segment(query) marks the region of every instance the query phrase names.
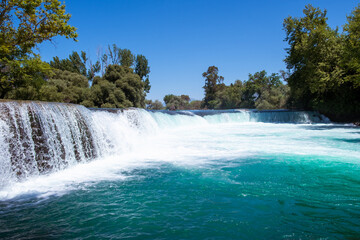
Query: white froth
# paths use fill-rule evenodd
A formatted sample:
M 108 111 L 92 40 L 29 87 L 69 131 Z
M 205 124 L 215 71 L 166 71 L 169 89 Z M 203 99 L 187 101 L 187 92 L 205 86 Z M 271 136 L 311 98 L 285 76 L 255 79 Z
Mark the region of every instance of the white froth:
M 106 180 L 124 180 L 130 176 L 125 173 L 134 169 L 150 167 L 156 164 L 168 163 L 180 166 L 189 166 L 196 167 L 219 161 L 235 159 L 245 159 L 251 156 L 275 155 L 280 154 L 299 155 L 329 156 L 348 161 L 358 162 L 360 154 L 356 145 L 341 140 L 342 139 L 356 139 L 360 131 L 355 129 L 331 127 L 337 125 L 323 124 L 278 124 L 249 121 L 249 114 L 245 112 L 239 112 L 230 116 L 225 114 L 202 117 L 194 115 L 171 115 L 159 112 L 153 113 L 134 109 L 115 114 L 107 112 L 99 111 L 94 112 L 86 111 L 88 120 L 96 138 L 96 146 L 99 150 L 98 158 L 90 162 L 73 163 L 66 169 L 60 169 L 53 173 L 46 175 L 34 175 L 20 181 L 10 181 L 0 189 L 0 200 L 15 198 L 22 195 L 34 195 L 40 197 L 66 193 L 72 190 L 82 188 L 86 184 L 91 184 Z M 5 144 L 1 137 L 7 131 L 6 126 L 0 119 L 0 141 Z M 9 157 L 4 149 L 1 149 L 3 164 L 9 164 Z M 0 168 L 1 175 L 6 171 Z M 334 137 L 338 138 L 341 141 L 334 141 Z

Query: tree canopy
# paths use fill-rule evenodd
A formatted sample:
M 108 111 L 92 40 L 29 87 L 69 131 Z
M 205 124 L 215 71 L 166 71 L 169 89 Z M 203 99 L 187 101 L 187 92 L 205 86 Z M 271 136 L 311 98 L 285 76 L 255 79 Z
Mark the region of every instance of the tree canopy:
M 65 12 L 65 5 L 58 0 L 0 0 L 0 98 L 57 101 L 82 104 L 88 107 L 109 107 L 114 108 L 137 107 L 147 107 L 151 109 L 160 109 L 164 107 L 160 101 L 153 101 L 145 99 L 151 88 L 149 77 L 150 69 L 148 60 L 143 54 L 135 54 L 126 48 L 120 48 L 116 44 L 108 45 L 106 49 L 98 51 L 97 58 L 93 63 L 87 52 L 72 52 L 65 60 L 55 56 L 49 63 L 43 62 L 34 50 L 40 43 L 51 40 L 56 36 L 63 36 L 69 39 L 77 40 L 76 28 L 68 24 L 71 15 Z M 270 74 L 263 70 L 249 75 L 247 80 L 238 80 L 226 86 L 217 66 L 210 66 L 203 74 L 205 95 L 202 101 L 191 101 L 188 95 L 178 95 L 169 94 L 164 97 L 165 108 L 170 110 L 195 109 L 201 108 L 214 109 L 249 108 L 264 109 L 289 108 L 320 111 L 335 121 L 360 121 L 360 4 L 348 17 L 341 34 L 337 28 L 333 29 L 328 25 L 327 11 L 308 5 L 304 8 L 302 17 L 288 17 L 284 20 L 285 40 L 288 44 L 285 61 L 288 70 Z
M 205 97 L 203 100 L 203 106 L 206 108 L 214 108 L 216 97 L 216 92 L 220 90 L 219 89 L 224 80 L 224 77 L 218 75 L 218 68 L 215 66 L 210 66 L 202 75 L 205 79 L 204 89 L 205 91 Z
M 64 4 L 57 0 L 43 0 L 39 1 L 25 0 L 2 0 L 0 3 L 0 75 L 0 97 L 3 98 L 12 90 L 20 88 L 26 88 L 39 89 L 39 84 L 44 77 L 50 75 L 50 67 L 41 61 L 39 56 L 33 53 L 33 49 L 36 45 L 45 41 L 49 41 L 56 36 L 64 36 L 76 40 L 77 37 L 76 28 L 69 25 L 70 14 L 66 13 Z
M 339 34 L 337 29 L 331 29 L 327 23 L 326 10 L 323 11 L 308 4 L 303 11 L 304 16 L 300 18 L 289 17 L 284 20 L 284 29 L 286 33 L 285 41 L 287 41 L 289 45 L 285 62 L 290 73 L 287 81 L 291 90 L 290 105 L 297 108 L 317 110 L 329 116 L 334 120 L 343 121 L 347 121 L 360 116 L 360 104 L 359 93 L 360 79 L 359 77 L 360 69 L 359 41 L 360 25 L 359 15 L 360 11 L 358 6 L 348 18 L 348 22 L 344 27 L 344 34 Z
M 206 72 L 201 76 L 205 77 L 205 83 L 204 87 L 205 91 L 205 96 L 203 100 L 203 107 L 211 109 L 232 109 L 239 108 L 276 109 L 285 108 L 287 103 L 289 88 L 283 84 L 278 74 L 272 74 L 268 76 L 265 70 L 253 74 L 249 74 L 248 80 L 244 81 L 237 80 L 229 85 L 228 86 L 223 83 L 224 78 L 218 75 L 218 68 L 214 66 L 210 66 Z

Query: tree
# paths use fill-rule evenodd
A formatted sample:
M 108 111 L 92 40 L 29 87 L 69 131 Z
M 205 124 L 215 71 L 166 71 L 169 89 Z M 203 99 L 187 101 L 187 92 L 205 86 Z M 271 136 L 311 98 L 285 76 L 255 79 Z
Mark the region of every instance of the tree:
M 41 62 L 40 57 L 33 53 L 32 49 L 38 44 L 45 41 L 49 41 L 56 36 L 63 36 L 76 40 L 77 36 L 76 29 L 68 24 L 70 17 L 65 11 L 65 5 L 57 0 L 44 0 L 40 1 L 26 0 L 2 0 L 0 3 L 0 80 L 0 97 L 5 98 L 8 92 L 16 88 L 28 86 L 34 87 L 31 82 L 39 82 L 37 78 L 41 75 L 45 77 L 50 74 L 50 69 L 45 63 Z M 35 74 L 35 81 L 31 76 Z
M 146 93 L 149 93 L 151 87 L 149 79 L 150 68 L 148 64 L 148 61 L 145 56 L 141 55 L 134 56 L 134 54 L 128 49 L 123 49 L 119 48 L 115 43 L 111 47 L 109 44 L 107 51 L 101 57 L 101 62 L 99 61 L 98 65 L 103 75 L 105 75 L 105 71 L 109 65 L 109 63 L 112 65 L 118 65 L 124 67 L 122 68 L 127 68 L 137 74 L 140 78 L 143 83 L 144 96 L 146 96 Z
M 284 28 L 286 32 L 286 40 L 289 45 L 285 61 L 289 70 L 290 74 L 287 79 L 290 89 L 290 104 L 294 107 L 306 109 L 317 110 L 336 121 L 358 121 L 360 117 L 360 59 L 359 55 L 360 51 L 360 11 L 358 6 L 348 18 L 348 22 L 344 27 L 344 32 L 341 36 L 336 29 L 331 29 L 327 23 L 326 12 L 307 4 L 303 12 L 305 16 L 301 18 L 297 18 L 289 17 L 284 20 Z
M 109 65 L 106 70 L 103 80 L 115 85 L 115 90 L 119 90 L 123 92 L 125 96 L 126 103 L 122 104 L 126 107 L 145 107 L 145 97 L 143 93 L 143 84 L 138 75 L 134 73 L 131 68 L 129 68 L 117 65 Z M 97 86 L 97 81 L 94 80 L 94 85 Z
M 147 93 L 149 93 L 151 87 L 149 79 L 150 68 L 148 65 L 148 61 L 145 56 L 141 55 L 137 55 L 136 58 L 135 73 L 139 75 L 141 79 L 144 83 L 144 91 Z
M 133 66 L 135 61 L 135 57 L 129 49 L 122 49 L 116 46 L 118 45 L 114 44 L 112 46 L 108 45 L 108 52 L 104 58 L 104 61 L 102 62 L 107 62 L 108 59 L 112 65 L 120 65 L 124 67 L 129 67 L 129 68 Z
M 119 49 L 120 65 L 124 67 L 128 67 L 129 68 L 133 66 L 135 59 L 134 55 L 132 53 L 129 49 Z
M 271 86 L 268 88 L 263 89 L 262 93 L 256 101 L 255 104 L 256 109 L 262 110 L 269 109 L 282 109 L 286 108 L 288 98 L 289 88 L 287 85 L 282 85 L 278 86 Z
M 289 42 L 289 48 L 286 49 L 287 55 L 285 62 L 290 71 L 290 75 L 288 79 L 288 83 L 291 89 L 291 97 L 294 105 L 301 108 L 308 109 L 314 109 L 318 103 L 332 95 L 333 90 L 338 87 L 341 83 L 343 71 L 340 67 L 341 55 L 343 48 L 337 29 L 333 30 L 327 24 L 326 10 L 324 11 L 307 4 L 303 12 L 305 16 L 301 18 L 297 18 L 289 17 L 284 20 L 284 28 L 286 32 L 286 36 L 285 41 Z
M 0 72 L 0 98 L 20 99 L 25 100 L 36 100 L 38 97 L 38 92 L 42 85 L 46 83 L 45 79 L 51 76 L 52 72 L 50 66 L 46 63 L 42 61 L 38 56 L 32 58 L 25 56 L 21 60 L 6 60 L 6 66 L 2 65 L 4 62 L 0 63 L 0 68 L 4 67 Z
M 91 83 L 92 85 L 92 82 L 96 74 L 96 73 L 100 72 L 101 69 L 101 65 L 99 60 L 94 63 L 96 64 L 92 64 L 92 62 L 90 59 L 89 63 L 89 67 L 87 71 L 87 75 L 88 79 Z
M 218 68 L 214 66 L 210 66 L 207 71 L 202 74 L 202 75 L 205 79 L 205 86 L 204 84 L 205 96 L 203 102 L 204 103 L 204 107 L 209 108 L 214 108 L 214 105 L 212 101 L 216 101 L 216 93 L 219 89 L 221 84 L 223 83 L 224 79 L 223 77 L 218 75 Z
M 46 84 L 43 85 L 40 91 L 40 100 L 47 101 L 54 101 L 70 103 L 78 104 L 82 104 L 83 101 L 88 100 L 90 88 L 89 87 L 88 79 L 84 76 L 78 73 L 71 72 L 66 70 L 62 70 L 54 69 L 54 76 L 51 77 Z
M 52 61 L 50 61 L 50 66 L 53 68 L 65 71 L 67 71 L 75 73 L 80 74 L 88 78 L 89 81 L 92 81 L 96 74 L 97 73 L 101 70 L 101 66 L 100 61 L 96 61 L 96 63 L 92 64 L 91 60 L 88 59 L 87 56 L 86 52 L 82 51 L 81 51 L 80 55 L 78 52 L 74 51 L 69 56 L 67 59 L 64 59 L 60 60 L 58 56 L 54 57 Z
M 121 48 L 120 50 L 116 45 L 116 44 L 111 45 L 113 46 L 108 45 L 108 59 L 110 60 L 111 64 L 116 65 L 120 65 L 120 52 Z
M 158 100 L 153 101 L 151 100 L 146 100 L 146 108 L 150 110 L 160 110 L 164 109 L 164 107 L 162 103 Z
M 105 52 L 101 57 L 101 75 L 104 75 L 105 73 L 106 67 L 107 69 L 109 58 L 108 60 L 108 56 Z
M 163 99 L 166 105 L 166 109 L 173 110 L 181 110 L 190 109 L 190 104 L 189 106 L 190 98 L 188 95 L 184 95 L 178 96 L 171 94 L 164 96 L 164 99 Z
M 344 25 L 345 37 L 344 35 L 345 45 L 343 63 L 345 70 L 346 74 L 345 81 L 353 83 L 355 88 L 360 88 L 360 5 L 353 10 L 352 14 L 347 17 L 348 23 Z
M 87 76 L 87 71 L 86 64 L 88 59 L 85 52 L 81 51 L 81 58 L 78 52 L 74 51 L 69 56 L 67 59 L 64 59 L 60 60 L 58 56 L 54 57 L 52 61 L 50 61 L 50 66 L 56 69 L 59 69 L 65 71 L 65 70 L 71 72 L 83 75 L 83 76 Z
M 201 109 L 202 103 L 202 101 L 198 100 L 194 100 L 189 103 L 191 111 L 192 110 L 197 110 Z
M 257 108 L 257 102 L 260 100 L 265 98 L 265 96 L 261 96 L 265 93 L 268 95 L 272 89 L 278 88 L 283 85 L 280 80 L 280 75 L 272 73 L 269 77 L 264 69 L 261 71 L 254 74 L 249 74 L 249 79 L 244 82 L 244 87 L 241 107 L 252 108 Z M 274 106 L 269 109 L 275 108 Z
M 234 84 L 230 84 L 230 86 L 225 86 L 222 90 L 217 92 L 216 95 L 216 100 L 217 98 L 216 105 L 213 107 L 216 109 L 232 109 L 239 108 L 242 101 L 243 89 L 243 85 L 241 81 L 240 80 L 236 80 Z
M 96 82 L 91 88 L 91 99 L 94 104 L 95 107 L 108 108 L 125 108 L 131 106 L 131 103 L 127 100 L 125 95 L 124 92 L 116 87 L 115 83 L 110 82 L 106 80 L 99 78 Z

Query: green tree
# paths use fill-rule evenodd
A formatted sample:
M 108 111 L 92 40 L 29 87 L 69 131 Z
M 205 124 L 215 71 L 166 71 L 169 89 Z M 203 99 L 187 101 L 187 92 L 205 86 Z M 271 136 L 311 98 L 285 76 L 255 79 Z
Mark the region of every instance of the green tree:
M 143 83 L 143 91 L 144 91 L 143 95 L 146 96 L 147 93 L 149 93 L 151 87 L 149 79 L 150 68 L 148 64 L 148 61 L 145 56 L 141 55 L 136 56 L 128 49 L 121 49 L 115 44 L 108 46 L 107 52 L 102 55 L 101 60 L 98 64 L 103 76 L 105 75 L 105 72 L 110 63 L 112 65 L 118 65 L 124 67 L 122 68 L 127 68 L 134 73 L 138 75 Z M 141 106 L 145 106 L 144 98 Z
M 164 96 L 164 99 L 163 99 L 166 105 L 166 109 L 171 110 L 183 110 L 190 109 L 190 98 L 188 95 L 184 95 L 178 96 L 171 94 Z
M 242 101 L 243 89 L 243 85 L 241 81 L 240 80 L 236 80 L 234 84 L 230 84 L 230 86 L 223 87 L 222 90 L 217 92 L 216 95 L 216 100 L 217 98 L 216 105 L 213 107 L 216 109 L 232 109 L 239 108 Z
M 249 74 L 249 78 L 248 80 L 244 82 L 244 87 L 241 107 L 250 108 L 256 108 L 256 102 L 261 99 L 263 99 L 262 94 L 266 92 L 268 94 L 271 92 L 270 89 L 280 87 L 282 84 L 280 80 L 280 76 L 274 73 L 269 76 L 267 75 L 266 71 L 262 70 L 264 71 L 257 72 L 254 74 Z
M 136 58 L 135 73 L 139 75 L 141 79 L 144 83 L 144 91 L 147 93 L 149 93 L 151 87 L 149 79 L 150 68 L 148 64 L 148 61 L 145 56 L 141 55 L 137 55 Z
M 39 94 L 39 90 L 42 85 L 46 83 L 45 79 L 52 75 L 51 67 L 37 56 L 31 58 L 26 56 L 24 56 L 21 61 L 17 60 L 7 61 L 5 69 L 4 68 L 2 73 L 0 70 L 0 98 L 20 99 L 25 100 L 34 100 L 38 99 Z
M 164 107 L 162 103 L 158 100 L 153 101 L 151 100 L 146 100 L 146 108 L 150 110 L 160 110 L 164 109 Z
M 57 0 L 44 0 L 40 1 L 26 0 L 4 0 L 0 2 L 0 84 L 0 97 L 3 98 L 12 90 L 19 88 L 29 88 L 40 89 L 36 85 L 40 82 L 39 78 L 47 76 L 51 74 L 50 69 L 46 63 L 41 62 L 40 57 L 33 53 L 33 49 L 36 45 L 45 41 L 49 41 L 56 36 L 63 36 L 76 40 L 77 36 L 76 29 L 68 24 L 70 17 L 65 11 L 65 5 Z
M 87 70 L 87 76 L 90 82 L 91 80 L 91 83 L 96 75 L 96 73 L 99 73 L 101 69 L 101 64 L 99 60 L 94 63 L 96 64 L 92 64 L 91 60 L 90 62 L 89 60 L 89 68 Z
M 52 71 L 54 71 L 54 76 L 51 77 L 46 84 L 43 85 L 40 91 L 40 95 L 39 99 L 45 101 L 54 101 L 70 103 L 78 104 L 82 104 L 82 102 L 88 99 L 90 92 L 88 81 L 86 77 L 78 73 L 74 73 L 69 71 L 64 71 L 56 69 Z
M 305 16 L 301 18 L 297 18 L 289 17 L 284 20 L 284 28 L 286 32 L 286 40 L 289 45 L 285 61 L 290 72 L 290 74 L 287 80 L 290 88 L 290 105 L 300 108 L 318 110 L 336 121 L 358 121 L 360 118 L 360 80 L 359 76 L 360 72 L 360 45 L 360 11 L 358 6 L 348 18 L 348 22 L 344 27 L 344 32 L 341 36 L 336 29 L 334 30 L 328 26 L 327 21 L 326 12 L 308 5 L 303 11 Z
M 83 75 L 83 76 L 87 76 L 87 71 L 86 64 L 88 59 L 85 52 L 81 51 L 81 57 L 78 52 L 74 51 L 69 56 L 67 59 L 64 59 L 60 60 L 57 56 L 52 59 L 54 60 L 50 61 L 50 66 L 56 69 L 61 69 L 59 70 L 67 71 Z
M 118 65 L 109 65 L 106 70 L 106 72 L 103 78 L 103 81 L 106 81 L 112 84 L 116 87 L 111 89 L 123 92 L 125 96 L 124 103 L 115 104 L 117 108 L 121 105 L 124 107 L 145 107 L 145 97 L 143 91 L 143 84 L 138 75 L 134 73 L 132 69 Z M 95 87 L 98 83 L 98 81 L 94 79 L 93 87 Z
M 111 45 L 113 46 L 108 45 L 108 56 L 107 54 L 109 61 L 110 59 L 111 64 L 116 65 L 120 65 L 120 53 L 121 49 L 119 49 L 116 45 L 116 44 Z
M 255 104 L 256 109 L 262 110 L 275 109 L 282 109 L 286 108 L 288 97 L 289 91 L 289 87 L 286 85 L 282 85 L 282 84 L 279 86 L 271 86 L 267 88 L 263 89 L 262 93 L 256 101 Z
M 53 68 L 65 71 L 67 71 L 75 73 L 80 74 L 88 78 L 88 80 L 92 81 L 96 74 L 97 73 L 101 70 L 101 66 L 100 61 L 96 61 L 96 63 L 92 64 L 91 60 L 88 59 L 86 52 L 82 51 L 81 51 L 80 55 L 78 52 L 74 51 L 69 56 L 67 59 L 61 59 L 60 61 L 59 57 L 55 56 L 51 62 L 50 60 L 50 66 Z
M 125 67 L 129 67 L 129 68 L 133 66 L 134 65 L 135 57 L 129 49 L 119 49 L 120 63 L 121 66 Z
M 189 103 L 191 111 L 192 110 L 197 110 L 201 109 L 202 103 L 202 101 L 198 100 L 194 100 Z
M 114 44 L 112 46 L 108 45 L 108 52 L 104 58 L 104 61 L 102 62 L 107 62 L 108 59 L 112 65 L 120 65 L 124 67 L 129 67 L 129 68 L 133 66 L 135 61 L 135 57 L 129 49 L 122 49 L 116 46 L 118 45 Z
M 204 84 L 205 96 L 203 102 L 205 108 L 214 108 L 215 103 L 216 99 L 216 92 L 223 86 L 219 86 L 224 82 L 224 77 L 218 75 L 218 68 L 215 66 L 210 66 L 207 71 L 202 74 L 202 75 L 205 79 L 205 86 Z
M 97 83 L 92 85 L 91 89 L 91 99 L 94 104 L 92 104 L 96 107 L 107 108 L 124 108 L 128 107 L 132 105 L 130 101 L 126 99 L 125 93 L 120 89 L 116 87 L 115 83 L 113 83 L 107 80 L 105 80 L 99 77 L 95 77 L 94 82 Z
M 345 46 L 345 51 L 343 59 L 343 63 L 346 73 L 345 81 L 352 82 L 356 88 L 360 87 L 360 5 L 353 10 L 352 14 L 347 17 L 348 22 L 344 26 L 345 36 L 344 34 Z
M 332 96 L 332 91 L 341 84 L 343 72 L 340 66 L 341 56 L 343 49 L 342 41 L 338 33 L 337 29 L 333 30 L 327 24 L 326 10 L 324 11 L 307 4 L 303 12 L 305 16 L 301 18 L 297 18 L 289 17 L 284 20 L 284 27 L 286 34 L 285 40 L 290 44 L 287 50 L 287 55 L 285 62 L 291 74 L 288 79 L 288 83 L 291 89 L 291 98 L 294 106 L 306 109 L 312 109 L 317 108 L 317 104 Z

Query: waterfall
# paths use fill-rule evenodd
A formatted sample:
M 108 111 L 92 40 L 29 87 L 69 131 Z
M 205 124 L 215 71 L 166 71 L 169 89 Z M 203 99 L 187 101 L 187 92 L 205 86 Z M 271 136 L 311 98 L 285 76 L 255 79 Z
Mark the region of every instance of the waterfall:
M 99 154 L 99 147 L 96 141 L 96 134 L 92 126 L 92 120 L 89 116 L 89 110 L 81 106 L 68 104 L 52 103 L 30 102 L 0 102 L 0 140 L 1 152 L 0 161 L 2 178 L 25 178 L 31 175 L 41 174 L 63 169 L 70 165 L 80 162 L 84 162 L 96 158 Z
M 254 110 L 196 110 L 192 111 L 178 111 L 174 112 L 168 111 L 152 111 L 153 116 L 159 124 L 171 126 L 176 125 L 176 126 L 186 124 L 186 125 L 201 124 L 213 124 L 235 122 L 253 122 L 276 123 L 295 123 L 299 124 L 322 123 L 330 123 L 330 120 L 317 112 L 309 111 L 299 111 L 277 110 L 266 110 L 262 111 Z
M 203 111 L 179 111 L 175 112 L 163 111 L 149 111 L 138 109 L 116 110 L 90 110 L 82 106 L 72 104 L 20 101 L 2 101 L 0 105 L 0 188 L 9 182 L 16 181 L 32 176 L 58 171 L 79 163 L 84 163 L 100 157 L 127 152 L 131 152 L 134 146 L 145 140 L 144 136 L 152 136 L 162 129 L 186 126 L 200 126 L 206 124 L 215 124 L 233 122 L 265 122 L 288 123 L 319 123 L 330 122 L 325 117 L 315 112 L 269 111 L 260 111 L 238 110 L 216 111 L 211 110 Z

